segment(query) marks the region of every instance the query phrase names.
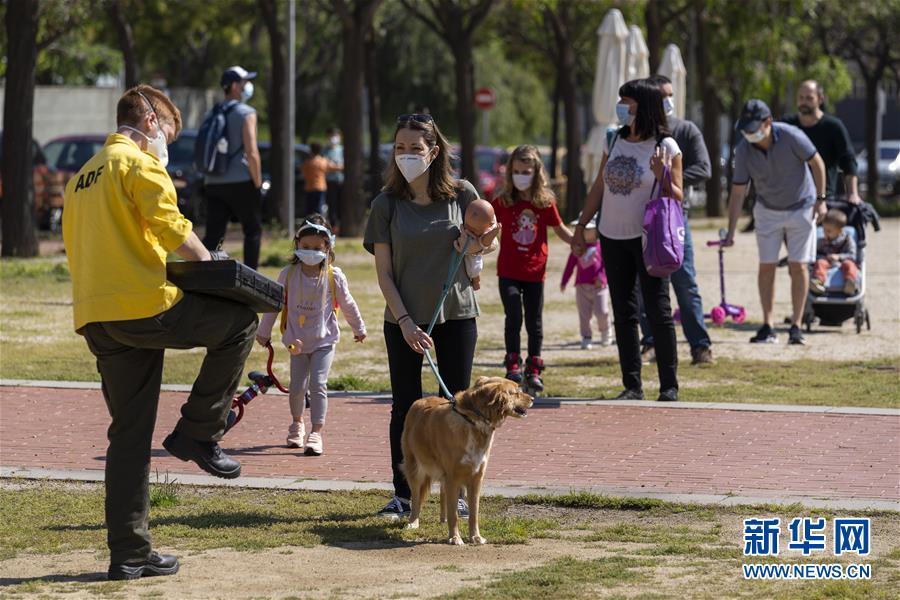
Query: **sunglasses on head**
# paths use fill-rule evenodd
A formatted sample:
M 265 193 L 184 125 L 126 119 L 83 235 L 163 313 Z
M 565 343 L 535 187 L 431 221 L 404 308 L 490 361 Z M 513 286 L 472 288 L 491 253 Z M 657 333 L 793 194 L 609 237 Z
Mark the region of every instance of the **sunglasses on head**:
M 397 123 L 403 123 L 413 121 L 420 123 L 426 124 L 435 122 L 432 116 L 428 114 L 416 113 L 408 114 L 400 115 L 397 119 Z

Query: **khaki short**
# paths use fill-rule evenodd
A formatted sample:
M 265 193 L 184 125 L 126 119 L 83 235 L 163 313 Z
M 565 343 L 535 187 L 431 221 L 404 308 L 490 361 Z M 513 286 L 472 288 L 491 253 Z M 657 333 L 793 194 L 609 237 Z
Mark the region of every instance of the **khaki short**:
M 809 263 L 815 260 L 816 240 L 816 230 L 813 207 L 784 211 L 772 210 L 756 202 L 753 212 L 760 264 L 773 264 L 779 262 L 779 255 L 783 242 L 787 246 L 789 262 Z

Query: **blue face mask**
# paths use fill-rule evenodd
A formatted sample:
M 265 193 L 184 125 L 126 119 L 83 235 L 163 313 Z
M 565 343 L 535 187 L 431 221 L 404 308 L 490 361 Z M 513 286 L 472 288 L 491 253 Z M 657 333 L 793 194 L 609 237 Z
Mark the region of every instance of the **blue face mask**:
M 616 113 L 619 123 L 625 126 L 630 126 L 634 119 L 634 115 L 630 114 L 630 105 L 622 103 L 616 104 Z

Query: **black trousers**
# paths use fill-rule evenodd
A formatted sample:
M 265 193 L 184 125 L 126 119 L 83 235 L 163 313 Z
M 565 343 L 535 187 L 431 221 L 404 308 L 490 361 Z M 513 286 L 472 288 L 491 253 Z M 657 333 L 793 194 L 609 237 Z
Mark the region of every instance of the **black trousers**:
M 505 314 L 505 328 L 504 332 L 506 353 L 521 354 L 521 347 L 520 334 L 524 315 L 525 326 L 528 337 L 528 356 L 541 356 L 543 336 L 542 325 L 542 314 L 544 294 L 544 282 L 527 282 L 503 277 L 499 277 L 499 290 Z
M 623 385 L 627 389 L 642 389 L 639 325 L 638 279 L 644 305 L 654 338 L 658 373 L 661 389 L 678 388 L 676 338 L 669 297 L 669 278 L 655 278 L 647 273 L 643 260 L 641 239 L 614 240 L 601 235 L 600 240 L 610 292 Z
M 244 236 L 243 253 L 243 263 L 254 269 L 258 268 L 262 230 L 262 205 L 259 190 L 249 181 L 227 184 L 209 184 L 204 187 L 207 200 L 207 214 L 206 233 L 202 243 L 211 251 L 216 248 L 225 235 L 231 215 L 233 215 L 241 222 Z
M 434 388 L 436 395 L 440 395 L 439 387 L 430 370 L 423 374 L 424 356 L 412 350 L 405 340 L 399 325 L 384 322 L 384 332 L 387 351 L 393 400 L 389 430 L 394 489 L 397 496 L 406 499 L 411 499 L 409 486 L 399 467 L 403 460 L 401 441 L 406 416 L 413 403 L 424 396 L 422 381 L 424 376 Z M 435 326 L 431 336 L 434 342 L 432 357 L 436 359 L 440 374 L 450 392 L 454 394 L 469 387 L 477 337 L 477 324 L 474 318 L 459 320 L 450 320 Z M 427 325 L 419 325 L 424 329 Z
M 247 307 L 227 300 L 188 293 L 169 310 L 152 317 L 133 320 L 89 323 L 82 331 L 91 352 L 95 355 L 102 382 L 102 391 L 112 420 L 107 432 L 108 442 L 105 482 L 106 491 L 105 510 L 108 545 L 113 563 L 145 560 L 152 551 L 148 528 L 149 498 L 149 479 L 152 437 L 156 421 L 165 349 L 206 347 L 207 353 L 175 429 L 188 437 L 203 441 L 219 440 L 223 434 L 231 402 L 253 342 L 257 324 L 256 314 Z

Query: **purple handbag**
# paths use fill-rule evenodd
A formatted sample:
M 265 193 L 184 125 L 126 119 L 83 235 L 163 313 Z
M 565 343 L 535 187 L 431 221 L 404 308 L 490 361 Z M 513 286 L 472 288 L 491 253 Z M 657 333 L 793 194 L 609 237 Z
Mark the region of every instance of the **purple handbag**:
M 668 190 L 671 195 L 671 176 L 667 166 L 664 170 L 663 180 L 659 187 L 659 194 L 646 205 L 644 214 L 642 238 L 644 264 L 649 275 L 660 278 L 668 276 L 682 267 L 684 256 L 684 247 L 685 225 L 681 204 L 670 196 L 663 196 L 665 186 L 668 182 Z M 654 182 L 654 192 L 657 187 Z

